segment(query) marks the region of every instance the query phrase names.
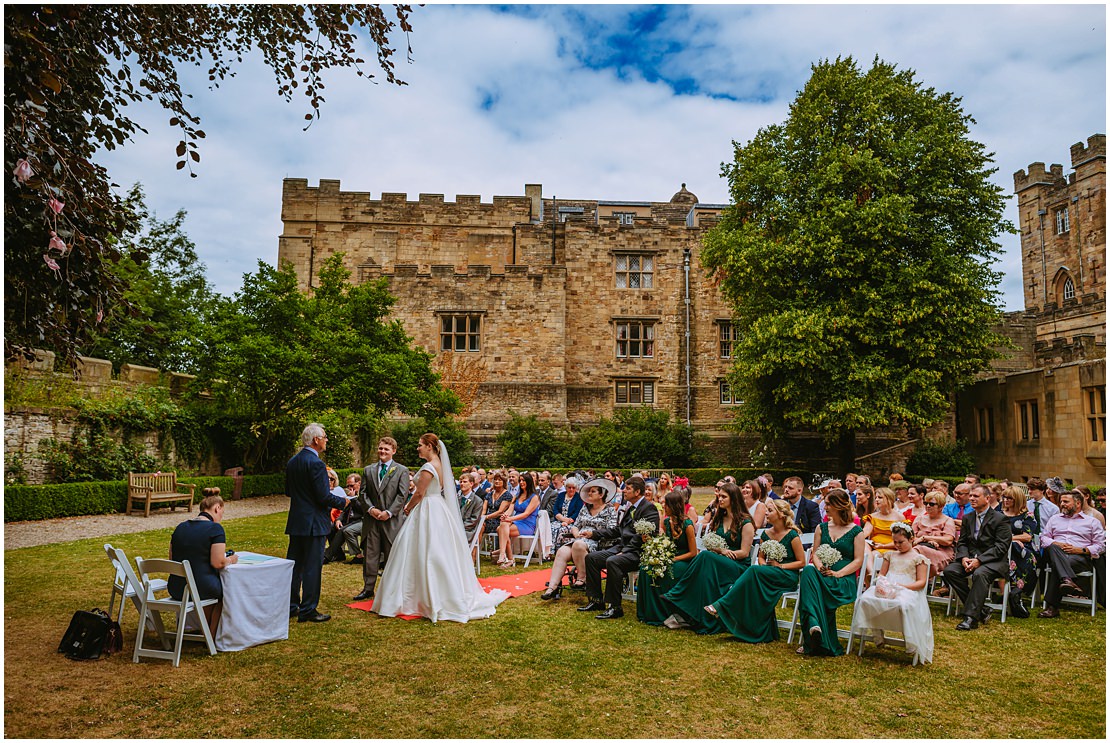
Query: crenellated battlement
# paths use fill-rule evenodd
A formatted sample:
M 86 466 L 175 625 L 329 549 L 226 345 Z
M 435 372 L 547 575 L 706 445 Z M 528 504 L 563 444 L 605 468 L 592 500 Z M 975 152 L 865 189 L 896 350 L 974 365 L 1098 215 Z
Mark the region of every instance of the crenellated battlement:
M 1064 186 L 1068 183 L 1064 175 L 1062 164 L 1053 163 L 1047 171 L 1043 162 L 1035 162 L 1030 164 L 1027 170 L 1019 170 L 1014 173 L 1015 192 L 1019 193 L 1031 187 L 1039 185 L 1053 187 Z
M 1083 165 L 1093 160 L 1100 158 L 1104 161 L 1106 154 L 1106 136 L 1103 134 L 1096 134 L 1089 137 L 1085 147 L 1083 142 L 1078 142 L 1072 145 L 1070 149 L 1072 169 L 1078 169 Z

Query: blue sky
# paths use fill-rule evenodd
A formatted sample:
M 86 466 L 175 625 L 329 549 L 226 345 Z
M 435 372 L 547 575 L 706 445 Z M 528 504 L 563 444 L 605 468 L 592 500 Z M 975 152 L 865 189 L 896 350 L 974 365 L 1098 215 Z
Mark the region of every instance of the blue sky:
M 271 71 L 249 58 L 237 76 L 212 92 L 200 72 L 190 69 L 183 75 L 206 133 L 196 180 L 174 170 L 176 137 L 162 112 L 147 106 L 138 116 L 151 133 L 102 158 L 123 188 L 141 180 L 153 208 L 164 218 L 181 208 L 188 211 L 186 226 L 217 290 L 230 295 L 259 260 L 276 261 L 282 178 L 340 179 L 344 190 L 381 192 L 471 194 L 483 196 L 523 194 L 524 183 L 542 183 L 545 197 L 666 201 L 683 182 L 706 203 L 728 202 L 720 164 L 731 158 L 732 141 L 747 142 L 760 127 L 784 120 L 792 100 L 820 59 L 851 55 L 866 67 L 875 56 L 915 71 L 925 85 L 962 96 L 964 109 L 977 121 L 971 135 L 995 154 L 996 182 L 1011 194 L 1013 173 L 1036 161 L 1069 165 L 1069 146 L 1106 130 L 1105 6 L 1101 5 L 781 5 L 426 6 L 413 11 L 413 62 L 397 64 L 406 87 L 374 85 L 341 70 L 328 77 L 322 118 L 302 132 L 307 103 L 278 99 Z M 1018 237 L 1002 236 L 1003 303 L 1007 309 L 1022 309 Z M 1007 216 L 1017 222 L 1012 198 Z

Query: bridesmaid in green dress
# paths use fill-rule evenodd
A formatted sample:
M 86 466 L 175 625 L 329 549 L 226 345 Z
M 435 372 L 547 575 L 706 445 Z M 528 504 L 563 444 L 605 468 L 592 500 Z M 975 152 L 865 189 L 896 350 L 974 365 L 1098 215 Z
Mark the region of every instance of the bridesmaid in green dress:
M 757 553 L 759 563 L 746 570 L 727 593 L 716 602 L 704 607 L 709 615 L 715 617 L 738 639 L 751 643 L 773 642 L 780 636 L 775 610 L 783 594 L 798 587 L 799 573 L 805 565 L 805 552 L 794 521 L 792 509 L 787 500 L 775 500 L 767 510 L 767 517 L 770 527 L 763 535 L 764 541 L 779 541 L 786 549 L 787 558 L 782 562 L 769 562 L 761 552 Z
M 699 634 L 713 634 L 727 631 L 726 627 L 716 618 L 709 615 L 703 610 L 706 605 L 715 601 L 725 594 L 750 564 L 749 560 L 754 536 L 754 527 L 738 486 L 733 483 L 725 483 L 718 495 L 718 506 L 710 525 L 712 531 L 724 538 L 727 547 L 719 552 L 707 549 L 699 552 L 681 578 L 663 597 L 665 603 L 677 617 Z
M 842 655 L 844 651 L 837 634 L 836 611 L 838 607 L 853 602 L 856 594 L 857 581 L 855 574 L 862 566 L 865 550 L 864 532 L 854 521 L 850 500 L 846 492 L 835 488 L 826 499 L 826 512 L 830 518 L 815 532 L 810 564 L 803 569 L 800 581 L 798 605 L 802 630 L 803 644 L 797 652 L 808 655 Z M 821 544 L 829 544 L 840 552 L 842 557 L 832 565 L 824 565 L 815 554 Z
M 661 599 L 662 594 L 671 588 L 684 574 L 697 554 L 697 550 L 693 522 L 684 516 L 685 506 L 685 498 L 681 489 L 675 489 L 667 493 L 664 499 L 664 504 L 666 517 L 663 523 L 662 533 L 670 537 L 676 546 L 676 556 L 672 565 L 670 577 L 654 578 L 641 571 L 637 583 L 636 603 L 638 620 L 648 624 L 660 626 L 671 612 Z

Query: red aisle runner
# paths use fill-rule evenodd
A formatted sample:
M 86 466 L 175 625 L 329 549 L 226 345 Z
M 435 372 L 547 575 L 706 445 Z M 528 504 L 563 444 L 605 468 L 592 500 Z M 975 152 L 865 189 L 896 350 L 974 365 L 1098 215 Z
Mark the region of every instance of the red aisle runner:
M 504 590 L 509 593 L 512 598 L 544 590 L 550 573 L 549 567 L 536 570 L 523 573 L 501 575 L 491 578 L 479 578 L 479 583 L 488 593 L 490 589 L 496 588 Z M 373 605 L 373 599 L 346 604 L 347 607 L 365 611 L 370 611 Z M 403 619 L 410 620 L 423 618 L 417 615 L 398 615 Z

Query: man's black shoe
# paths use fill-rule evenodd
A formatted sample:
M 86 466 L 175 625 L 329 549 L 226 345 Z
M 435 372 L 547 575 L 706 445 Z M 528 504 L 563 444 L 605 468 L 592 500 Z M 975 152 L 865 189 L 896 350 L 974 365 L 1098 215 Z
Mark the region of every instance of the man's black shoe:
M 979 625 L 979 621 L 971 617 L 965 617 L 965 619 L 956 626 L 954 629 L 964 631 L 976 629 Z
M 364 590 L 354 597 L 353 596 L 353 601 L 362 601 L 370 599 L 374 597 L 374 590 Z
M 320 623 L 328 621 L 332 618 L 330 615 L 319 613 L 321 612 L 314 612 L 313 614 L 306 616 L 302 616 L 298 617 L 298 623 L 309 622 Z
M 592 600 L 583 606 L 576 609 L 581 612 L 590 612 L 602 610 L 606 609 L 604 602 L 600 601 Z
M 990 607 L 986 607 L 983 611 L 980 617 L 980 624 L 986 625 L 993 615 L 994 610 Z
M 622 618 L 625 615 L 622 609 L 615 607 L 611 607 L 602 613 L 595 616 L 595 619 L 605 620 Z

